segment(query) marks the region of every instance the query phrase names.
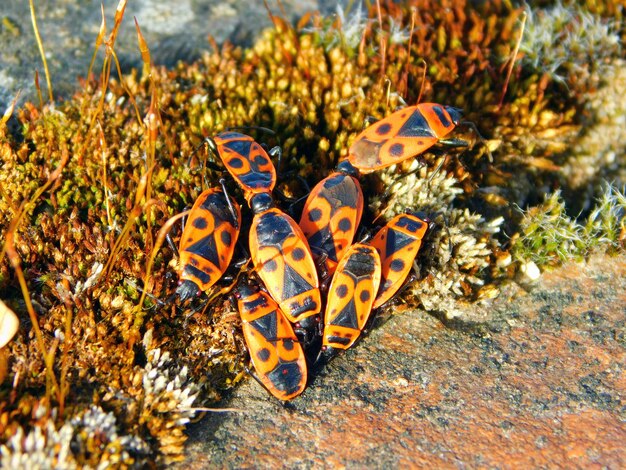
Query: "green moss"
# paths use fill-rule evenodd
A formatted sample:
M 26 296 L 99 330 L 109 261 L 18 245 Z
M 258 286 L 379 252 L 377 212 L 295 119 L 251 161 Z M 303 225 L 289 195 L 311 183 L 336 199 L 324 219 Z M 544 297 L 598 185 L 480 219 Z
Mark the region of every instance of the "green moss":
M 606 250 L 613 253 L 623 251 L 626 245 L 626 201 L 625 188 L 619 189 L 611 185 L 607 184 L 596 205 L 590 213 L 584 225 L 583 230 L 584 235 L 589 242 L 589 249 L 595 249 Z
M 624 229 L 626 222 L 626 198 L 623 192 L 607 184 L 604 192 L 586 219 L 580 222 L 569 217 L 566 212 L 566 205 L 558 191 L 547 197 L 543 204 L 525 211 L 520 226 L 521 234 L 511 249 L 516 257 L 524 261 L 532 261 L 541 266 L 553 266 L 569 260 L 581 261 L 593 250 L 616 252 L 624 249 Z
M 515 245 L 513 251 L 520 259 L 532 261 L 541 266 L 550 265 L 555 265 L 562 262 L 572 260 L 580 261 L 587 253 L 587 243 L 583 235 L 582 226 L 567 216 L 565 204 L 558 191 L 547 198 L 542 205 L 529 209 L 524 215 L 520 224 L 520 228 L 522 233 Z

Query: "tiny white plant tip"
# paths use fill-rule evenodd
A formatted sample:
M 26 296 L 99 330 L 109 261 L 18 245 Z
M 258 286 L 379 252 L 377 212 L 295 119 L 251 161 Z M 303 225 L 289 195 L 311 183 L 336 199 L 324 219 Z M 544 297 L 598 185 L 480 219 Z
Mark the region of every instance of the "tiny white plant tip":
M 76 285 L 74 291 L 74 296 L 80 295 L 80 294 L 94 286 L 99 278 L 103 270 L 104 266 L 101 262 L 95 262 L 91 269 L 91 274 L 84 283 L 79 281 Z
M 519 270 L 520 275 L 519 280 L 520 284 L 525 285 L 533 284 L 537 282 L 541 276 L 541 272 L 538 266 L 533 261 L 529 261 L 521 264 Z

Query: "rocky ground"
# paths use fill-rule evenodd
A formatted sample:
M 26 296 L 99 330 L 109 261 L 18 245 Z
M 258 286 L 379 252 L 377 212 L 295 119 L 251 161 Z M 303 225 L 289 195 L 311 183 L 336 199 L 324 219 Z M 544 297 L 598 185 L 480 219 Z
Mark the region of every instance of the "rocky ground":
M 597 256 L 587 264 L 570 264 L 544 275 L 530 291 L 511 284 L 493 304 L 480 311 L 468 310 L 465 316 L 447 324 L 418 310 L 395 315 L 351 350 L 319 372 L 303 395 L 285 407 L 270 397 L 255 381 L 249 380 L 222 406 L 239 410 L 225 413 L 213 413 L 189 429 L 190 441 L 185 468 L 223 467 L 236 468 L 251 464 L 264 467 L 346 467 L 367 468 L 388 466 L 483 467 L 523 467 L 618 468 L 626 464 L 626 405 L 626 259 Z
M 272 24 L 262 1 L 244 2 L 237 0 L 184 0 L 172 3 L 149 0 L 128 1 L 115 50 L 125 73 L 133 66 L 140 66 L 134 18 L 136 18 L 149 45 L 154 63 L 172 66 L 179 60 L 190 62 L 198 58 L 203 50 L 208 49 L 208 35 L 220 43 L 228 39 L 238 44 L 249 45 L 261 29 Z M 44 44 L 55 97 L 68 97 L 76 88 L 77 77 L 86 75 L 102 20 L 100 2 L 77 2 L 70 0 L 51 2 L 34 2 L 39 31 Z M 22 101 L 38 99 L 34 83 L 35 70 L 38 70 L 43 94 L 47 96 L 43 68 L 33 32 L 28 1 L 18 2 L 3 2 L 0 29 L 0 40 L 3 46 L 0 52 L 0 109 L 4 110 L 20 89 Z M 295 19 L 310 11 L 331 12 L 337 3 L 325 0 L 281 0 L 288 18 Z M 118 1 L 104 1 L 104 10 L 107 22 L 107 33 L 111 30 Z M 268 2 L 277 15 L 281 11 L 275 2 Z

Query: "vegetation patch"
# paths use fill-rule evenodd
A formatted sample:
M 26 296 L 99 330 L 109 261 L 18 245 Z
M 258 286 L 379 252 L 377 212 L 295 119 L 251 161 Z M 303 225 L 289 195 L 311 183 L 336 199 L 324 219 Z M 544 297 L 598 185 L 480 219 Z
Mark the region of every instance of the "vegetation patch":
M 0 437 L 3 466 L 138 466 L 154 461 L 162 465 L 182 458 L 185 426 L 198 407 L 215 404 L 243 377 L 246 360 L 237 311 L 228 297 L 217 290 L 186 305 L 164 302 L 176 291 L 175 256 L 162 237 L 170 224 L 175 242 L 181 231 L 169 219 L 189 207 L 204 188 L 217 185 L 224 172 L 203 163 L 209 158 L 202 139 L 234 126 L 246 126 L 259 142 L 283 147 L 278 191 L 285 196 L 284 210 L 300 211 L 297 200 L 341 161 L 368 116 L 380 119 L 406 103 L 435 102 L 460 108 L 478 131 L 459 125 L 458 136 L 474 143 L 469 149 L 432 148 L 418 158 L 360 178 L 369 207 L 363 223 L 370 230 L 404 210 L 425 212 L 433 222 L 417 261 L 418 277 L 400 297 L 405 303 L 449 316 L 456 315 L 458 302 L 486 301 L 531 261 L 543 269 L 571 258 L 583 260 L 594 249 L 623 255 L 625 241 L 624 138 L 606 140 L 601 129 L 608 128 L 617 136 L 624 132 L 624 10 L 612 1 L 518 5 L 510 1 L 472 2 L 419 0 L 413 7 L 389 2 L 343 11 L 329 18 L 310 13 L 294 26 L 272 13 L 274 27 L 263 32 L 250 49 L 211 45 L 200 61 L 168 70 L 151 66 L 149 47 L 137 26 L 143 69 L 113 79 L 115 38 L 125 9 L 122 1 L 110 32 L 103 26 L 97 42 L 106 56 L 72 98 L 60 104 L 48 100 L 8 110 L 0 125 L 0 232 L 2 236 L 0 267 L 1 314 L 20 318 L 18 332 L 0 351 Z M 226 182 L 235 197 L 243 199 L 235 186 Z M 244 232 L 251 217 L 244 210 Z

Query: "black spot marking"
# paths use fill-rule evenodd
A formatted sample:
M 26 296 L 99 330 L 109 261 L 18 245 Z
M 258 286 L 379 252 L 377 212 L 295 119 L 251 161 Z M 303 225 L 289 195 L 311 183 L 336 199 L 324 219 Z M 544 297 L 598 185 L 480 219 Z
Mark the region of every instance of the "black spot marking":
M 277 270 L 277 262 L 273 260 L 269 260 L 264 264 L 263 269 L 266 272 L 273 272 Z
M 232 243 L 232 238 L 231 234 L 227 231 L 222 231 L 220 237 L 222 242 L 226 247 L 230 247 Z
M 254 164 L 260 167 L 264 166 L 268 164 L 268 159 L 263 155 L 257 155 L 254 160 Z
M 391 145 L 389 149 L 389 153 L 394 157 L 401 157 L 404 153 L 404 145 L 399 143 L 398 143 Z
M 267 362 L 270 358 L 271 355 L 269 350 L 266 348 L 262 348 L 257 352 L 257 356 L 259 360 L 261 360 L 263 362 Z
M 207 220 L 203 217 L 196 217 L 192 222 L 193 227 L 201 230 L 205 229 L 208 225 L 208 224 Z
M 186 265 L 183 271 L 183 274 L 188 277 L 193 277 L 199 280 L 203 284 L 207 284 L 211 283 L 212 277 L 211 275 L 215 272 L 209 267 L 205 267 L 201 270 L 191 265 Z
M 301 248 L 297 247 L 299 248 L 295 248 L 292 252 L 292 258 L 296 261 L 300 261 L 304 259 L 305 257 L 305 251 Z
M 294 344 L 293 340 L 289 339 L 287 339 L 283 341 L 283 346 L 285 350 L 290 351 L 294 349 Z
M 341 184 L 345 181 L 345 175 L 340 173 L 336 173 L 336 174 L 331 175 L 325 179 L 323 184 L 323 188 L 327 190 L 332 190 Z
M 383 123 L 377 127 L 376 132 L 379 135 L 385 135 L 389 133 L 392 128 L 392 126 L 391 125 L 387 123 Z
M 394 259 L 390 264 L 390 270 L 396 272 L 400 272 L 404 269 L 405 265 L 404 261 L 400 259 Z
M 443 107 L 442 107 L 438 105 L 433 107 L 433 110 L 437 116 L 441 123 L 443 127 L 447 128 L 453 125 L 453 124 L 448 118 L 447 112 L 445 111 Z
M 254 313 L 258 309 L 267 307 L 267 299 L 261 295 L 257 297 L 252 297 L 252 300 L 248 299 L 244 300 L 244 304 L 245 310 L 249 311 Z M 268 315 L 263 318 L 265 318 L 265 323 L 260 319 L 254 322 L 253 323 L 256 328 L 259 329 L 259 325 L 264 328 L 275 328 L 274 323 L 275 319 Z M 242 287 L 241 290 L 243 290 L 245 295 L 252 295 L 252 293 L 245 294 L 247 287 Z M 274 333 L 267 333 L 268 336 L 270 336 Z
M 346 217 L 346 218 L 341 219 L 338 224 L 339 231 L 346 232 L 352 229 L 352 223 L 350 219 Z
M 408 216 L 403 216 L 398 220 L 397 225 L 398 227 L 402 227 L 411 233 L 415 233 L 421 229 L 423 225 L 422 221 L 413 218 Z
M 348 345 L 350 342 L 350 338 L 342 338 L 339 336 L 330 336 L 328 339 L 329 342 L 342 345 Z
M 339 298 L 343 298 L 342 299 L 346 297 L 348 293 L 348 289 L 347 285 L 343 284 L 339 286 L 338 286 L 336 290 L 336 293 Z
M 371 295 L 370 291 L 364 290 L 360 293 L 360 298 L 361 302 L 365 302 L 364 303 L 369 301 L 371 297 Z
M 268 377 L 274 386 L 280 391 L 288 395 L 298 392 L 304 379 L 302 372 L 297 362 L 290 362 L 281 364 L 274 370 L 267 374 Z
M 309 220 L 312 222 L 317 222 L 321 219 L 322 215 L 322 211 L 319 209 L 312 209 L 309 213 Z
M 228 165 L 233 168 L 236 169 L 240 169 L 243 167 L 243 163 L 242 159 L 238 158 L 239 157 L 235 157 L 230 160 L 229 159 Z

